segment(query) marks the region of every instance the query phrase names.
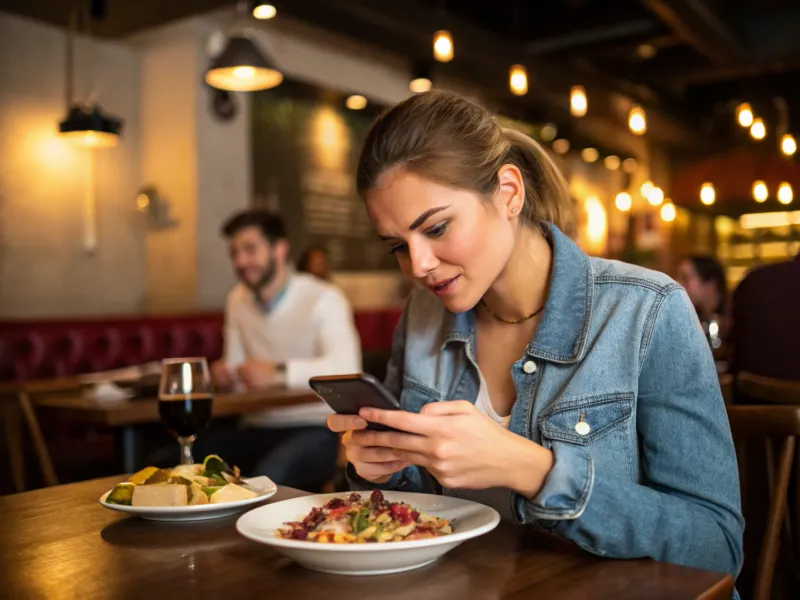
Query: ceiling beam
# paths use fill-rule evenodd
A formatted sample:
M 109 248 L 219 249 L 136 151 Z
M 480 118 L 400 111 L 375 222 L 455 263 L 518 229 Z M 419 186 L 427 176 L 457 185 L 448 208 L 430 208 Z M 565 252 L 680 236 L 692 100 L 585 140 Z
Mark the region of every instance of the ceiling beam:
M 744 59 L 745 53 L 739 39 L 725 22 L 702 0 L 641 0 L 642 3 L 668 27 L 699 52 L 714 62 L 724 64 Z
M 619 40 L 626 40 L 633 37 L 650 35 L 657 31 L 658 26 L 648 19 L 639 19 L 586 30 L 578 30 L 556 36 L 542 38 L 525 44 L 525 52 L 530 55 L 539 55 L 557 51 L 572 50 L 584 46 Z

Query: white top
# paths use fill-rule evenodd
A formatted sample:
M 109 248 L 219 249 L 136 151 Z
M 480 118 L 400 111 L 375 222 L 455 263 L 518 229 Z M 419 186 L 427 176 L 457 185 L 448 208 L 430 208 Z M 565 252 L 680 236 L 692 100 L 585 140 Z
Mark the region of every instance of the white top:
M 490 399 L 486 382 L 480 370 L 479 369 L 480 386 L 478 395 L 475 406 L 479 411 L 482 414 L 490 418 L 508 430 L 510 415 L 502 417 L 497 414 L 493 407 Z
M 253 292 L 240 283 L 228 295 L 225 318 L 225 341 L 224 358 L 229 368 L 234 369 L 247 360 L 264 360 L 286 364 L 286 384 L 293 388 L 307 388 L 311 376 L 357 373 L 362 370 L 360 342 L 350 305 L 342 292 L 336 287 L 311 275 L 294 272 L 289 278 L 286 289 L 267 312 L 257 304 Z M 245 416 L 244 423 L 265 427 L 289 427 L 309 425 L 323 425 L 331 410 L 322 400 L 316 403 L 294 407 L 277 408 Z

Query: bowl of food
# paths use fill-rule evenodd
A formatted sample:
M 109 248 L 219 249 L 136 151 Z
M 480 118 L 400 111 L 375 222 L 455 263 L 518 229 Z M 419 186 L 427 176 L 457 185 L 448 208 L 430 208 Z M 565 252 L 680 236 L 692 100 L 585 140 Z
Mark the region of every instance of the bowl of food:
M 354 493 L 309 495 L 279 502 L 250 511 L 237 520 L 237 530 L 247 538 L 268 545 L 310 569 L 329 573 L 352 575 L 376 575 L 400 572 L 421 567 L 431 563 L 462 543 L 493 530 L 500 521 L 499 514 L 492 508 L 460 498 L 413 493 L 376 490 L 369 494 Z
M 100 499 L 100 504 L 108 509 L 131 514 L 148 520 L 167 521 L 189 521 L 210 519 L 232 515 L 272 497 L 277 491 L 277 487 L 268 477 L 241 478 L 238 468 L 230 466 L 217 455 L 208 455 L 202 464 L 181 465 L 168 469 L 160 469 L 156 467 L 146 467 L 104 494 Z

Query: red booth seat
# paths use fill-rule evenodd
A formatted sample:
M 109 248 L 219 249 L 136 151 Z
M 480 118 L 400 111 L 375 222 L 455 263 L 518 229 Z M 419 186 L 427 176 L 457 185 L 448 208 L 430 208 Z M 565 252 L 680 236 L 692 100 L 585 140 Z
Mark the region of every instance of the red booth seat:
M 88 319 L 0 321 L 0 381 L 15 381 L 61 377 L 137 365 L 169 357 L 190 356 L 204 356 L 211 360 L 220 358 L 223 346 L 223 317 L 221 313 L 199 313 L 201 314 L 160 316 L 140 315 L 105 317 Z M 394 329 L 402 313 L 402 308 L 356 312 L 355 319 L 365 354 L 388 356 Z

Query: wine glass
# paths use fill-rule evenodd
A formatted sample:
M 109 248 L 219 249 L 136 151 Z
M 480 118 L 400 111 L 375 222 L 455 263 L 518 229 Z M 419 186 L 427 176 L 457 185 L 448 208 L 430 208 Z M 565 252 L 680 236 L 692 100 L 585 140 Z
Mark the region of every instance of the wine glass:
M 181 464 L 193 464 L 192 447 L 198 433 L 207 426 L 211 419 L 212 409 L 212 384 L 208 365 L 205 358 L 173 358 L 163 360 L 159 396 L 159 412 L 162 423 L 170 434 L 176 437 L 181 447 Z

